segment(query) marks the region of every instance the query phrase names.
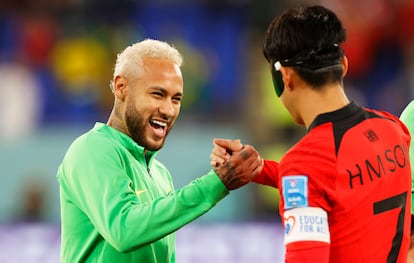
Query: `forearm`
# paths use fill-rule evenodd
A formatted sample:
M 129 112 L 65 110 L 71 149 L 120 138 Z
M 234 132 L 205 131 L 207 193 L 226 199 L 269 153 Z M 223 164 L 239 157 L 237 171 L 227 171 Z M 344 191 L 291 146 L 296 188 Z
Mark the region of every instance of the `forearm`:
M 166 196 L 158 198 L 150 202 L 141 203 L 137 203 L 127 197 L 119 202 L 113 202 L 113 207 L 107 207 L 102 210 L 108 210 L 114 216 L 108 216 L 108 212 L 93 216 L 99 231 L 109 243 L 117 249 L 117 250 L 127 252 L 148 244 L 161 238 L 177 230 L 183 226 L 194 220 L 209 210 L 229 192 L 214 173 L 215 172 L 211 172 L 206 175 L 199 178 L 181 189 Z
M 264 160 L 264 164 L 261 173 L 255 178 L 253 182 L 260 184 L 267 185 L 273 187 L 278 188 L 278 185 L 279 163 L 271 160 Z

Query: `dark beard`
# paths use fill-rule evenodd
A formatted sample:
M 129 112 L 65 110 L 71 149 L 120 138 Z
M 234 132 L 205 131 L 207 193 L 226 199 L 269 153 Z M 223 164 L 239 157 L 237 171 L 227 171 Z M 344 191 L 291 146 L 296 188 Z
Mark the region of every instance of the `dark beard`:
M 137 144 L 143 147 L 148 150 L 152 151 L 156 151 L 160 149 L 163 145 L 162 143 L 160 146 L 154 146 L 149 143 L 146 139 L 145 134 L 145 129 L 147 124 L 145 120 L 141 117 L 139 112 L 136 109 L 133 103 L 128 103 L 125 115 L 126 124 L 131 137 Z

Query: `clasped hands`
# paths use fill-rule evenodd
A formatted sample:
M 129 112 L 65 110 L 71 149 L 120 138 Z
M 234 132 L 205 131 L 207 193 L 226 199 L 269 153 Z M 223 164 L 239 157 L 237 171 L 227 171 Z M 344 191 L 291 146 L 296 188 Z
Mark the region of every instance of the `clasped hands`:
M 211 166 L 222 181 L 229 190 L 234 190 L 252 181 L 261 171 L 263 167 L 263 160 L 253 146 L 241 144 L 240 140 L 214 139 L 213 142 L 214 147 L 213 148 L 210 156 L 211 162 Z

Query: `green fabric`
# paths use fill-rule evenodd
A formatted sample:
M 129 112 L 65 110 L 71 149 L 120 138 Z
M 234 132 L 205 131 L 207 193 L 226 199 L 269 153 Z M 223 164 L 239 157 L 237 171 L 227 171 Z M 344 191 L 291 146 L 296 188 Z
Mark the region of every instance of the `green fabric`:
M 401 114 L 400 119 L 407 127 L 409 130 L 412 137 L 411 140 L 409 152 L 410 158 L 411 168 L 412 174 L 412 178 L 414 178 L 414 137 L 413 139 L 414 131 L 414 101 L 411 101 L 406 107 Z M 412 195 L 412 201 L 411 214 L 414 214 L 414 195 Z M 412 193 L 414 189 L 414 180 L 412 183 Z
M 224 185 L 212 170 L 176 192 L 170 174 L 165 166 L 155 159 L 156 152 L 147 152 L 148 166 L 145 158 L 144 149 L 136 144 L 131 138 L 111 127 L 98 122 L 93 129 L 75 140 L 69 148 L 57 173 L 57 178 L 60 188 L 61 218 L 61 262 L 146 262 L 175 262 L 175 231 L 208 211 L 220 200 L 229 193 Z

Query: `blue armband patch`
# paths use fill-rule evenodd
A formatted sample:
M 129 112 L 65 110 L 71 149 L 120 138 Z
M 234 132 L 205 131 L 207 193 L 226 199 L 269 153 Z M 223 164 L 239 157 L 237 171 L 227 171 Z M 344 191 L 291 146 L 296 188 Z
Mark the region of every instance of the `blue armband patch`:
M 284 201 L 284 208 L 289 209 L 297 207 L 308 207 L 308 177 L 304 175 L 296 175 L 294 176 L 286 176 L 282 178 L 283 195 Z

